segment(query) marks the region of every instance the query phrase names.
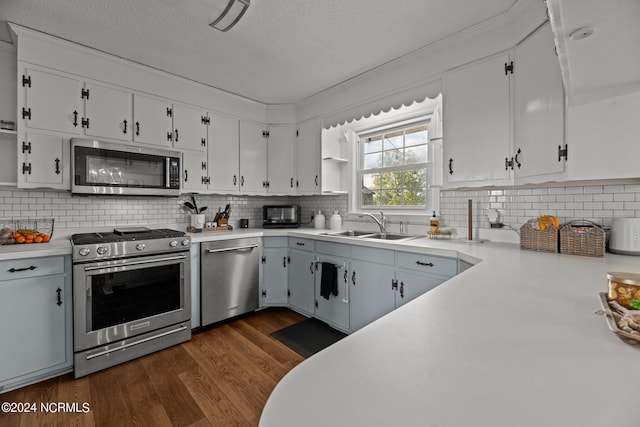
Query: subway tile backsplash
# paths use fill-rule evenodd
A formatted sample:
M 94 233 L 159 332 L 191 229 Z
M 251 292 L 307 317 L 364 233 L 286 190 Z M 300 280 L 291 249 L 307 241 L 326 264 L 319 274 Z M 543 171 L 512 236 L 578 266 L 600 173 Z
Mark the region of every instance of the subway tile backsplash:
M 8 188 L 0 190 L 0 218 L 10 219 L 29 218 L 55 218 L 55 228 L 101 227 L 121 225 L 188 224 L 190 220 L 190 211 L 182 206 L 180 200 L 190 200 L 190 196 L 186 195 L 179 198 L 145 197 L 136 198 L 132 197 L 72 196 L 67 192 L 44 190 L 19 190 Z M 312 213 L 321 210 L 326 214 L 338 209 L 342 214 L 347 208 L 347 196 L 254 196 L 232 195 L 195 195 L 199 207 L 207 206 L 207 218 L 212 217 L 219 207 L 223 209 L 228 202 L 232 210 L 230 219 L 231 225 L 241 218 L 249 219 L 251 227 L 262 227 L 262 206 L 268 204 L 300 204 L 302 208 L 302 221 L 309 222 Z
M 586 219 L 607 227 L 611 225 L 612 219 L 618 217 L 640 217 L 640 184 L 617 184 L 615 185 L 598 185 L 501 189 L 458 191 L 442 191 L 440 201 L 442 221 L 444 225 L 451 227 L 467 227 L 468 199 L 473 200 L 474 218 L 474 227 L 490 228 L 487 216 L 488 209 L 495 209 L 499 211 L 502 222 L 514 228 L 518 228 L 528 220 L 543 215 L 556 215 L 562 224 L 577 219 Z

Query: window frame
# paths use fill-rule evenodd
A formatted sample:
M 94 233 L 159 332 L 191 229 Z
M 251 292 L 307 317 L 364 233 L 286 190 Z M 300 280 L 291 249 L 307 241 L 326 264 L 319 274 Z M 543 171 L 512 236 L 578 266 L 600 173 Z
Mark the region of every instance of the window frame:
M 357 157 L 355 176 L 354 195 L 356 200 L 355 207 L 357 210 L 363 212 L 384 210 L 385 212 L 401 214 L 422 214 L 430 209 L 434 205 L 431 200 L 429 191 L 431 174 L 431 166 L 433 161 L 430 157 L 431 152 L 430 148 L 431 132 L 431 113 L 430 115 L 391 124 L 386 126 L 362 130 L 357 133 L 359 138 L 356 151 L 356 159 Z M 365 155 L 364 144 L 364 140 L 371 137 L 384 135 L 400 131 L 404 131 L 421 126 L 427 126 L 427 140 L 426 144 L 427 156 L 427 161 L 419 163 L 398 165 L 386 167 L 368 169 L 364 169 L 364 159 Z M 363 205 L 363 178 L 365 174 L 415 170 L 413 169 L 423 169 L 425 173 L 425 183 L 424 187 L 425 200 L 425 204 L 417 206 L 395 205 Z M 385 151 L 393 151 L 391 150 L 384 150 L 384 145 L 380 153 L 384 156 Z M 406 146 L 404 140 L 402 149 L 411 148 Z

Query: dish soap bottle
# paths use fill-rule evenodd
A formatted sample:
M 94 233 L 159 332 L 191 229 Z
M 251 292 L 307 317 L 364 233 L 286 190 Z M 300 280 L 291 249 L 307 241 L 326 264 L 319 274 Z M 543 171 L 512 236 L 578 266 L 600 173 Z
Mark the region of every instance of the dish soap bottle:
M 335 210 L 333 215 L 330 218 L 330 229 L 333 230 L 341 230 L 342 222 L 341 216 L 339 214 L 337 210 Z
M 324 229 L 326 225 L 325 218 L 321 211 L 317 211 L 319 212 L 314 216 L 314 228 L 317 229 Z
M 437 234 L 439 229 L 439 220 L 436 215 L 435 211 L 433 211 L 433 214 L 431 218 L 430 219 L 430 233 L 433 234 Z

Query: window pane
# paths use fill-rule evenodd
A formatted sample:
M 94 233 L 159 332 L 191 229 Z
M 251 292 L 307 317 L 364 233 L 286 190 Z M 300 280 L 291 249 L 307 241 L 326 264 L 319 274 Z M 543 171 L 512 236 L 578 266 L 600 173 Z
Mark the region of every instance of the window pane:
M 392 172 L 385 172 L 380 175 L 382 180 L 381 184 L 379 188 L 386 189 L 399 188 L 402 186 L 403 176 L 403 171 L 396 171 Z
M 427 163 L 427 145 L 421 145 L 419 146 L 415 146 L 410 148 L 406 148 L 405 157 L 405 164 Z
M 363 174 L 362 181 L 362 188 L 361 192 L 362 196 L 361 200 L 363 205 L 377 205 L 376 201 L 375 201 L 379 186 L 380 182 L 380 174 Z
M 426 169 L 422 168 L 422 169 L 409 170 L 403 171 L 403 186 L 409 188 L 426 188 Z
M 369 138 L 368 138 L 364 140 L 364 153 L 367 153 L 378 152 L 382 150 L 382 136 L 377 136 Z
M 383 151 L 383 161 L 382 166 L 385 167 L 395 166 L 399 166 L 403 164 L 403 150 L 392 150 L 390 151 Z
M 408 189 L 404 190 L 404 206 L 424 206 L 426 203 L 426 191 L 422 188 L 420 189 Z
M 403 131 L 393 133 L 384 135 L 384 141 L 383 148 L 386 152 L 386 150 L 398 149 L 403 147 Z
M 375 153 L 371 154 L 366 154 L 364 157 L 364 169 L 367 169 L 378 168 L 382 166 L 382 153 Z
M 405 146 L 410 146 L 424 144 L 428 143 L 428 134 L 426 125 L 419 127 L 407 130 L 405 138 Z
M 394 189 L 396 190 L 384 190 L 381 192 L 380 203 L 381 206 L 402 206 L 403 193 L 402 190 Z

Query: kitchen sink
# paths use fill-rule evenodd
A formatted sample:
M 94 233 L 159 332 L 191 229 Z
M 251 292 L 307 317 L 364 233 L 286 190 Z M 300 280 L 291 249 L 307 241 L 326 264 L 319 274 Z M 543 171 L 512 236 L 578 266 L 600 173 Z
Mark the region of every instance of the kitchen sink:
M 345 231 L 335 232 L 331 232 L 323 233 L 323 234 L 331 236 L 356 237 L 365 236 L 371 235 L 373 233 L 369 231 L 361 231 L 347 230 Z
M 345 230 L 346 231 L 332 232 L 327 232 L 322 234 L 329 236 L 344 237 L 351 237 L 361 239 L 393 240 L 394 241 L 407 240 L 419 237 L 419 236 L 408 235 L 404 234 L 392 233 L 384 233 L 367 231 L 363 231 Z
M 387 233 L 372 233 L 374 234 L 369 234 L 361 237 L 369 239 L 392 240 L 399 240 L 408 239 L 416 237 L 417 236 L 412 236 L 403 234 Z

